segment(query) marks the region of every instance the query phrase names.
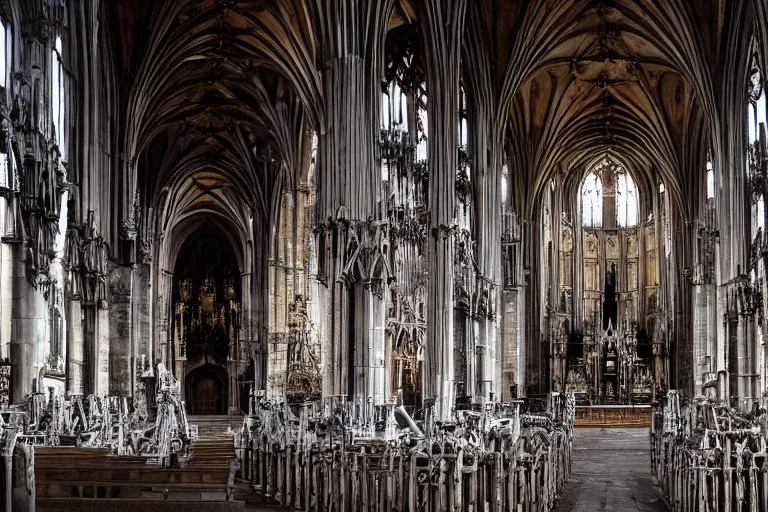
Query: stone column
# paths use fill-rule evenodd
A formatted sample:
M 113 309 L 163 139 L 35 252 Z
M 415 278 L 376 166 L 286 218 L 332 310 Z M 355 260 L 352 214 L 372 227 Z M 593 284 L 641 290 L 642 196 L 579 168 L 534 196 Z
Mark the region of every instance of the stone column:
M 761 376 L 760 391 L 760 396 L 766 396 L 768 393 L 768 333 L 766 333 L 766 327 L 764 323 L 763 327 L 757 327 L 762 330 L 761 332 L 760 357 L 760 365 L 758 370 Z
M 349 359 L 354 347 L 351 336 L 367 336 L 370 325 L 353 334 L 355 322 L 350 316 L 350 305 L 354 298 L 355 282 L 361 278 L 355 267 L 361 250 L 372 249 L 361 240 L 352 240 L 352 231 L 372 220 L 378 220 L 377 198 L 381 181 L 381 173 L 376 161 L 374 148 L 379 136 L 380 79 L 383 75 L 383 56 L 384 40 L 394 4 L 393 0 L 372 0 L 368 2 L 352 2 L 336 0 L 322 0 L 316 21 L 331 32 L 323 32 L 320 44 L 320 58 L 325 64 L 322 70 L 323 95 L 325 108 L 322 128 L 319 132 L 317 160 L 316 246 L 318 250 L 318 297 L 321 319 L 319 323 L 324 368 L 323 393 L 327 395 L 347 395 L 355 381 L 349 376 L 355 362 Z M 338 27 L 337 16 L 342 16 L 350 22 Z
M 354 366 L 355 370 L 354 381 L 354 394 L 361 397 L 372 399 L 374 404 L 381 403 L 385 400 L 386 390 L 384 376 L 384 366 L 386 306 L 383 300 L 385 285 L 380 286 L 373 284 L 369 285 L 359 282 L 354 285 L 354 313 L 353 317 L 355 337 L 352 341 L 355 348 Z M 373 288 L 378 287 L 378 292 Z M 381 297 L 376 294 L 381 292 Z
M 694 369 L 694 394 L 701 394 L 701 386 L 706 378 L 716 372 L 716 327 L 715 308 L 716 292 L 713 284 L 695 284 L 692 291 L 694 299 L 693 314 L 694 312 L 693 343 Z
M 154 325 L 154 346 L 152 347 L 153 352 L 149 357 L 153 369 L 159 362 L 163 362 L 167 368 L 171 368 L 171 360 L 173 355 L 170 351 L 171 322 L 173 317 L 171 303 L 172 297 L 173 273 L 161 268 L 158 272 L 158 280 L 153 313 Z
M 84 395 L 84 390 L 83 372 L 84 370 L 84 344 L 83 321 L 82 303 L 79 295 L 71 297 L 67 299 L 67 364 L 66 389 L 68 395 Z
M 11 243 L 12 270 L 11 335 L 9 355 L 12 367 L 12 403 L 21 403 L 27 394 L 32 391 L 32 382 L 43 362 L 46 339 L 45 301 L 40 290 L 33 287 L 27 278 L 25 259 L 25 244 L 19 241 Z
M 151 365 L 153 361 L 151 353 L 153 331 L 152 312 L 152 299 L 151 264 L 144 263 L 136 266 L 133 272 L 133 284 L 131 288 L 132 306 L 132 331 L 131 335 L 132 353 L 132 364 L 134 368 L 133 381 L 134 390 L 140 375 L 135 367 L 141 356 L 145 356 L 147 361 Z
M 13 278 L 12 245 L 0 240 L 0 358 L 9 358 L 9 346 L 11 335 L 11 313 Z M 6 207 L 4 198 L 0 196 L 0 226 L 5 226 L 4 211 Z
M 435 419 L 448 419 L 455 400 L 454 369 L 454 273 L 455 239 L 451 229 L 455 226 L 456 176 L 458 168 L 458 114 L 461 46 L 467 0 L 426 0 L 423 5 L 425 45 L 427 69 L 428 125 L 429 206 L 430 214 L 427 247 L 427 258 L 429 265 L 427 318 L 427 337 L 424 355 L 424 399 L 435 401 Z
M 256 390 L 266 390 L 268 381 L 269 343 L 269 291 L 271 282 L 270 277 L 269 254 L 269 237 L 263 233 L 257 232 L 258 228 L 254 224 L 253 240 L 253 256 L 247 268 L 250 272 L 242 282 L 242 296 L 248 295 L 250 303 L 246 318 L 245 311 L 241 316 L 241 323 L 247 322 L 250 327 L 250 341 L 252 341 L 252 352 L 254 360 L 254 381 Z
M 692 285 L 693 306 L 693 359 L 693 391 L 695 395 L 701 393 L 701 386 L 703 382 L 703 376 L 706 372 L 705 363 L 707 344 L 706 332 L 708 319 L 706 314 L 707 304 L 707 300 L 705 287 L 701 284 L 696 283 Z
M 132 305 L 134 272 L 132 267 L 118 266 L 111 270 L 109 278 L 110 285 L 109 322 L 109 393 L 115 395 L 130 395 L 132 391 L 133 330 Z
M 269 284 L 268 339 L 267 373 L 270 378 L 266 380 L 268 396 L 278 398 L 286 391 L 287 378 L 288 328 L 286 324 L 286 309 L 291 300 L 286 289 L 286 277 L 285 264 L 281 256 L 281 248 L 283 240 L 281 225 L 276 225 L 272 227 L 271 244 L 269 255 L 267 272 Z M 288 212 L 284 211 L 281 217 L 283 223 Z
M 173 309 L 173 314 L 171 322 L 175 325 L 173 332 L 173 337 L 174 341 L 173 346 L 173 369 L 175 377 L 180 383 L 184 383 L 186 354 L 182 354 L 182 345 L 184 342 L 184 318 L 186 311 L 185 306 L 177 303 Z M 186 400 L 186 385 L 180 385 L 180 400 Z
M 240 407 L 239 392 L 239 383 L 237 377 L 238 376 L 239 364 L 237 360 L 230 360 L 227 364 L 229 382 L 228 387 L 228 407 L 227 412 L 231 415 L 238 415 L 243 413 Z
M 500 357 L 502 361 L 502 388 L 501 399 L 505 401 L 515 397 L 524 390 L 524 377 L 521 381 L 520 374 L 525 371 L 524 360 L 520 358 L 519 351 L 524 349 L 520 343 L 521 320 L 519 313 L 521 309 L 519 298 L 523 295 L 519 287 L 513 289 L 503 290 L 502 295 L 501 328 L 502 352 Z M 513 385 L 519 391 L 513 395 L 512 390 Z
M 369 384 L 370 394 L 373 398 L 374 405 L 382 403 L 387 399 L 387 366 L 385 357 L 386 345 L 387 295 L 387 285 L 383 284 L 381 297 L 369 290 L 369 308 L 371 316 L 370 325 Z
M 740 330 L 739 351 L 738 349 L 739 390 L 738 394 L 742 410 L 749 411 L 752 407 L 753 399 L 759 396 L 757 392 L 758 388 L 758 376 L 757 372 L 759 355 L 756 339 L 756 330 L 757 328 L 755 314 L 750 311 L 746 315 L 742 315 L 739 320 Z M 750 285 L 745 284 L 745 288 Z
M 94 353 L 96 358 L 93 365 L 95 372 L 93 393 L 99 396 L 105 396 L 109 394 L 110 390 L 109 386 L 110 354 L 110 313 L 109 304 L 103 300 L 97 305 L 96 316 L 96 332 L 95 343 L 96 345 Z
M 97 357 L 96 348 L 97 344 L 96 339 L 97 310 L 93 303 L 89 303 L 85 301 L 82 303 L 83 319 L 83 371 L 82 375 L 83 389 L 83 394 L 86 395 L 94 392 L 95 386 L 96 365 Z
M 252 301 L 251 292 L 253 288 L 252 283 L 252 271 L 244 271 L 240 273 L 241 283 L 241 307 L 239 331 L 239 339 L 241 342 L 245 341 L 250 343 L 253 339 L 253 328 L 251 315 L 252 307 Z
M 363 282 L 356 282 L 351 288 L 348 314 L 353 324 L 352 328 L 354 335 L 350 337 L 349 342 L 352 346 L 354 359 L 350 362 L 353 366 L 351 379 L 352 385 L 347 391 L 349 395 L 364 398 L 370 396 L 373 390 L 371 386 L 371 373 L 369 368 L 371 343 L 371 302 L 369 297 L 370 291 L 365 289 Z

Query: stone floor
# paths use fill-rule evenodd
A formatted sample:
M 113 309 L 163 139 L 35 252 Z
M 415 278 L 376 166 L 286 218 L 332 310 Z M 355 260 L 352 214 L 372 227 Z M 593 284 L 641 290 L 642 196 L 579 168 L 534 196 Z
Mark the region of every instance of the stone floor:
M 624 512 L 628 511 L 655 512 L 669 512 L 659 489 L 655 485 L 651 476 L 649 453 L 649 433 L 647 428 L 616 428 L 612 429 L 590 428 L 576 428 L 574 435 L 574 444 L 572 474 L 557 508 L 557 512 Z

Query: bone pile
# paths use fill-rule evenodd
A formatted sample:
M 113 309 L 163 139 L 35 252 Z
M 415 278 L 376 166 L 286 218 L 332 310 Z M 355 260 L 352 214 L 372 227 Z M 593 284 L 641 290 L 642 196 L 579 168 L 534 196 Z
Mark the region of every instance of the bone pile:
M 245 422 L 243 435 L 248 441 L 243 467 L 244 473 L 261 493 L 284 506 L 306 511 L 381 511 L 424 512 L 496 510 L 552 511 L 570 471 L 575 402 L 572 394 L 553 393 L 548 398 L 545 410 L 539 414 L 521 414 L 521 403 L 487 405 L 479 410 L 455 410 L 452 422 L 437 422 L 427 413 L 420 426 L 402 408 L 391 405 L 376 406 L 361 400 L 348 402 L 342 397 L 326 398 L 321 410 L 315 402 L 295 405 L 262 401 Z
M 676 391 L 669 391 L 665 399 L 655 410 L 651 433 L 651 454 L 653 471 L 668 497 L 674 512 L 768 512 L 768 461 L 766 447 L 768 440 L 768 415 L 766 411 L 766 400 L 750 414 L 736 412 L 723 401 L 711 398 L 698 397 L 692 401 L 687 401 Z

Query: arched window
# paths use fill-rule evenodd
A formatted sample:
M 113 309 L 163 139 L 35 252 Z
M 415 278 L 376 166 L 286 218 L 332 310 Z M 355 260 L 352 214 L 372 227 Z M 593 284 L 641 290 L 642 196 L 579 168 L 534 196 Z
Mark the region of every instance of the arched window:
M 508 195 L 508 183 L 509 169 L 507 164 L 502 165 L 501 192 L 501 198 L 502 204 L 506 204 Z
M 459 164 L 457 182 L 468 184 L 471 179 L 470 164 L 469 156 L 467 151 L 468 143 L 468 135 L 467 104 L 465 91 L 463 86 L 460 86 L 458 113 L 458 166 Z
M 756 143 L 760 139 L 761 125 L 764 130 L 767 124 L 766 119 L 768 112 L 768 102 L 766 98 L 766 93 L 762 75 L 758 66 L 754 64 L 749 80 L 747 102 L 747 142 L 749 146 L 746 162 L 746 171 L 748 176 L 752 174 L 751 168 L 758 165 L 755 147 Z
M 66 111 L 64 82 L 65 78 L 62 62 L 62 42 L 60 37 L 57 37 L 52 51 L 51 68 L 51 105 L 52 121 L 55 138 L 62 160 L 67 161 L 66 147 L 65 112 Z
M 659 185 L 659 194 L 660 212 L 663 232 L 664 234 L 665 254 L 668 259 L 671 256 L 672 242 L 668 216 L 666 188 L 662 181 Z
M 418 141 L 416 151 L 416 162 L 423 162 L 427 160 L 428 139 L 429 133 L 428 127 L 427 98 L 426 93 L 422 93 L 417 108 L 418 136 Z M 426 91 L 426 84 L 422 84 L 422 91 Z
M 395 132 L 409 132 L 408 121 L 408 113 L 407 96 L 402 90 L 396 81 L 392 81 L 387 87 L 386 92 L 382 93 L 381 120 L 381 129 Z
M 581 202 L 581 213 L 583 226 L 588 227 L 602 227 L 602 211 L 603 207 L 602 186 L 602 181 L 594 172 L 590 172 L 586 177 L 582 184 L 580 196 Z
M 765 232 L 765 209 L 764 198 L 761 193 L 751 207 L 752 221 L 752 240 L 756 237 L 759 232 Z
M 750 87 L 748 111 L 748 140 L 750 144 L 758 140 L 760 136 L 760 124 L 766 124 L 766 117 L 768 108 L 765 88 L 762 82 L 762 77 L 759 69 L 755 69 L 751 75 L 750 80 Z
M 458 166 L 455 184 L 457 200 L 458 199 L 456 216 L 457 224 L 461 229 L 471 230 L 471 209 L 467 207 L 470 201 L 471 168 L 468 151 L 469 129 L 467 114 L 467 100 L 464 87 L 460 84 L 458 103 L 458 135 L 457 160 Z M 464 207 L 459 207 L 460 203 Z
M 52 50 L 51 59 L 51 109 L 53 136 L 59 150 L 62 162 L 67 160 L 67 144 L 65 122 L 66 103 L 65 98 L 65 75 L 62 60 L 63 47 L 61 38 L 57 36 Z M 67 227 L 67 210 L 68 192 L 64 191 L 60 198 L 59 223 L 58 221 L 59 230 L 54 241 L 54 248 L 56 255 L 60 258 L 63 252 Z M 63 167 L 59 170 L 64 171 Z
M 0 87 L 3 91 L 7 88 L 8 64 L 8 49 L 10 46 L 8 39 L 11 30 L 7 30 L 5 23 L 0 20 Z M 13 181 L 11 174 L 10 160 L 6 152 L 0 155 L 0 188 L 13 188 Z
M 7 31 L 4 23 L 0 20 L 0 87 L 7 88 L 7 65 L 9 60 L 7 57 L 7 48 L 11 45 L 8 45 L 7 36 L 10 31 Z
M 459 136 L 459 146 L 465 148 L 467 147 L 468 141 L 468 130 L 467 111 L 466 94 L 463 86 L 460 86 L 459 103 L 458 109 L 459 115 L 459 122 L 458 126 Z
M 750 75 L 748 87 L 747 104 L 748 129 L 747 138 L 748 145 L 746 159 L 747 175 L 751 176 L 762 167 L 761 152 L 758 143 L 761 137 L 761 133 L 766 129 L 768 110 L 764 80 L 759 67 L 755 59 Z M 751 210 L 751 232 L 753 240 L 765 227 L 764 197 L 762 193 L 758 194 L 754 193 L 752 197 Z
M 616 204 L 617 225 L 620 227 L 632 227 L 637 225 L 638 221 L 638 199 L 637 188 L 631 176 L 626 172 L 618 172 L 617 177 Z

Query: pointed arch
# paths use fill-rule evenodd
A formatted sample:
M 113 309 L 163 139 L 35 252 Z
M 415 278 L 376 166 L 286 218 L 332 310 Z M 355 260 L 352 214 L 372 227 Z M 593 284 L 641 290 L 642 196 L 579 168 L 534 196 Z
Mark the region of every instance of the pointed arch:
M 618 227 L 633 227 L 638 224 L 639 210 L 638 189 L 631 175 L 623 169 L 620 169 L 617 178 L 616 203 L 616 221 Z
M 586 227 L 602 227 L 603 207 L 602 180 L 594 171 L 590 171 L 585 177 L 581 185 L 579 195 L 582 225 Z

